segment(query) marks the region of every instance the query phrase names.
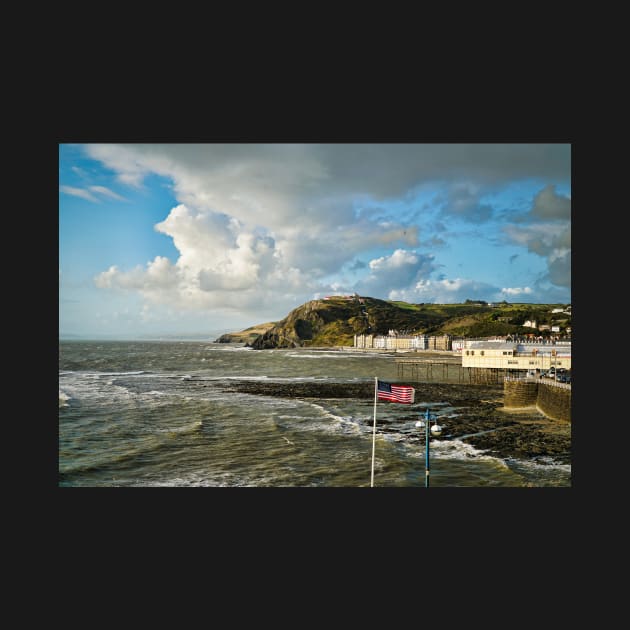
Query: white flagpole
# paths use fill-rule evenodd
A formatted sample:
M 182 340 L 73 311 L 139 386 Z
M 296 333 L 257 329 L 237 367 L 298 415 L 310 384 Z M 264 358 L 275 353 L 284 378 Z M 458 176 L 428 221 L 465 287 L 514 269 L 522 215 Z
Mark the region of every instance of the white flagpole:
M 373 436 L 372 462 L 371 473 L 371 487 L 374 487 L 374 475 L 375 453 L 375 446 L 376 424 L 376 407 L 377 403 L 378 381 L 378 377 L 375 376 L 375 383 L 374 406 Z

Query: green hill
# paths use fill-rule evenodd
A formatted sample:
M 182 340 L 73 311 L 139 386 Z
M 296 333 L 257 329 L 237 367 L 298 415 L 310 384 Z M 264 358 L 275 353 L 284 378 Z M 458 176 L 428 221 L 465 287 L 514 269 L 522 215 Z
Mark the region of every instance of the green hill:
M 502 303 L 490 306 L 483 302 L 468 301 L 463 304 L 414 304 L 356 296 L 351 298 L 337 297 L 310 301 L 294 309 L 282 321 L 250 328 L 240 333 L 232 333 L 226 337 L 245 339 L 256 349 L 320 346 L 352 346 L 354 334 L 365 334 L 385 335 L 392 329 L 397 330 L 399 334 L 420 334 L 477 337 L 512 334 L 524 334 L 535 332 L 530 328 L 523 328 L 524 320 L 536 318 L 539 323 L 553 322 L 554 315 L 550 315 L 552 308 L 564 305 L 516 304 Z M 558 320 L 570 326 L 570 316 L 559 315 Z M 261 327 L 264 331 L 252 340 L 252 330 Z

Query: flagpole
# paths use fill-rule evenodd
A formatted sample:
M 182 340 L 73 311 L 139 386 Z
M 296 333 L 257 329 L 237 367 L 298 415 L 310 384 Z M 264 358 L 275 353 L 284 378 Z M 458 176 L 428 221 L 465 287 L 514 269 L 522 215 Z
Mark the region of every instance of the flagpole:
M 372 461 L 371 472 L 371 487 L 374 487 L 374 475 L 375 453 L 375 446 L 376 424 L 376 407 L 377 403 L 378 383 L 378 377 L 375 376 L 375 382 L 374 405 L 373 435 Z

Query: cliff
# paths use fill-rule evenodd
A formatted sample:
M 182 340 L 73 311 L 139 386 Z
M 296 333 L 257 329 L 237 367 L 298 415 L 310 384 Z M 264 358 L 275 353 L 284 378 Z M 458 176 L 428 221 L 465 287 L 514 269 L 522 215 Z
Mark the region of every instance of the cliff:
M 306 346 L 352 346 L 354 334 L 387 334 L 390 329 L 395 329 L 401 332 L 419 332 L 437 323 L 440 318 L 428 312 L 422 312 L 410 305 L 402 305 L 373 298 L 351 298 L 334 297 L 324 300 L 312 300 L 291 311 L 286 318 L 278 322 L 250 345 L 256 349 L 301 347 Z
M 268 323 L 262 324 L 250 327 L 240 332 L 230 333 L 226 333 L 215 339 L 215 343 L 243 343 L 250 344 L 258 337 L 274 326 L 276 322 L 270 322 Z

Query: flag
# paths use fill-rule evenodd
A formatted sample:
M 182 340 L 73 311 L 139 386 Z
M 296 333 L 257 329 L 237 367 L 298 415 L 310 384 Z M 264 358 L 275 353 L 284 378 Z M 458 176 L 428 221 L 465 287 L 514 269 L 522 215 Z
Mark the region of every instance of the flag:
M 415 391 L 413 387 L 404 385 L 395 385 L 382 381 L 378 380 L 377 395 L 378 400 L 383 400 L 400 403 L 413 403 Z

